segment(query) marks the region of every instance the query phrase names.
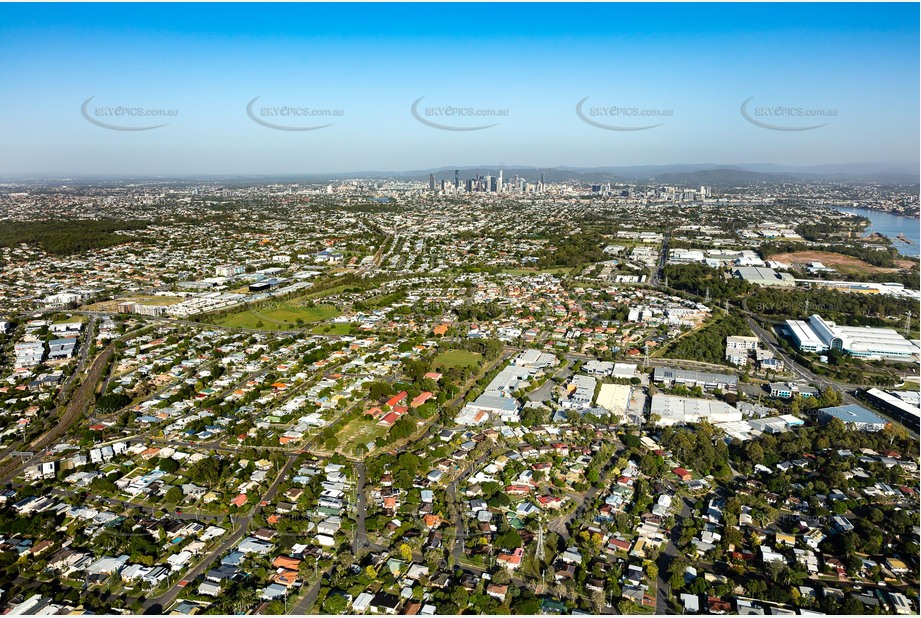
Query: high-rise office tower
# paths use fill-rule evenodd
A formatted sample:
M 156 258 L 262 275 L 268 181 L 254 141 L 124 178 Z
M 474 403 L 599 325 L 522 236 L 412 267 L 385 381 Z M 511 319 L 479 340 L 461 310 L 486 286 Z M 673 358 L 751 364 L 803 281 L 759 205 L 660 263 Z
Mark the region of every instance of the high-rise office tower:
M 459 170 L 455 169 L 454 178 L 454 185 L 455 189 L 459 188 Z
M 497 187 L 497 191 L 501 193 L 503 186 L 503 172 L 501 169 L 498 174 Z
M 431 191 L 435 191 L 435 175 L 432 173 L 429 178 L 429 187 Z

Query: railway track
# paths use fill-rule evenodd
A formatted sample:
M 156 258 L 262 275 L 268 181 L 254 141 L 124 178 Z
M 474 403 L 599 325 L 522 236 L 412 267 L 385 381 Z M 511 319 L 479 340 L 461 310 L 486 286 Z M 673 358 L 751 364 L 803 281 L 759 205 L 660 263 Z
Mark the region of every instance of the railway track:
M 63 435 L 82 417 L 83 413 L 93 401 L 95 396 L 95 388 L 107 366 L 108 361 L 114 352 L 114 347 L 110 345 L 94 359 L 84 379 L 78 387 L 54 426 L 27 445 L 23 445 L 13 450 L 30 451 L 36 453 L 30 458 L 23 461 L 7 461 L 0 469 L 0 483 L 7 483 L 23 469 L 40 461 L 43 456 L 42 451 Z

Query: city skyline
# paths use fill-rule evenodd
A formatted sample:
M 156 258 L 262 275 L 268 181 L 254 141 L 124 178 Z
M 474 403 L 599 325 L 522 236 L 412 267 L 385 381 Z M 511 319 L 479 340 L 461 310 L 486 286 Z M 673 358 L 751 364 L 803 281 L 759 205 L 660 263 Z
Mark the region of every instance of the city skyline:
M 0 614 L 101 616 L 918 615 L 921 585 L 921 437 L 921 238 L 919 3 L 527 3 L 226 3 L 0 4 L 0 57 L 6 93 L 0 104 Z

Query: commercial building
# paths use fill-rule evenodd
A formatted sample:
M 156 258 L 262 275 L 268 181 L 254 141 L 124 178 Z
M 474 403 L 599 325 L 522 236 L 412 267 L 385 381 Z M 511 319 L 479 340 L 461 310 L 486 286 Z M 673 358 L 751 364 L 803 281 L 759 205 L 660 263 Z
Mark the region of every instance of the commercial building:
M 782 415 L 763 418 L 745 420 L 736 422 L 722 422 L 715 424 L 726 433 L 725 441 L 728 443 L 735 439 L 742 441 L 750 440 L 763 434 L 780 434 L 803 425 L 803 420 L 791 415 Z
M 720 389 L 734 392 L 738 390 L 738 376 L 726 374 L 692 371 L 663 367 L 655 367 L 653 374 L 653 381 L 657 383 L 664 383 L 672 385 L 680 384 L 690 387 L 698 386 L 704 389 Z
M 523 387 L 528 381 L 532 375 L 533 369 L 527 367 L 515 365 L 509 365 L 502 369 L 484 390 L 484 394 L 488 395 L 503 396 L 509 396 L 516 391 Z
M 163 305 L 147 305 L 130 301 L 126 301 L 117 303 L 116 308 L 117 313 L 135 313 L 141 315 L 154 317 L 165 316 L 167 313 L 167 306 Z
M 490 382 L 478 398 L 464 407 L 455 419 L 459 425 L 479 425 L 491 419 L 507 423 L 519 422 L 519 401 L 512 396 L 515 392 L 526 385 L 538 367 L 546 367 L 557 359 L 552 355 L 524 353 L 516 360 L 517 364 L 508 365 Z
M 614 362 L 590 360 L 583 364 L 582 370 L 589 375 L 596 376 L 610 376 L 614 368 Z
M 697 423 L 702 420 L 706 420 L 712 423 L 742 421 L 742 412 L 724 402 L 714 400 L 657 394 L 652 397 L 650 413 L 659 416 L 656 425 L 665 426 L 678 424 Z
M 889 422 L 867 409 L 857 405 L 849 404 L 850 405 L 837 406 L 819 409 L 818 414 L 819 418 L 827 422 L 834 418 L 839 419 L 851 428 L 866 431 L 881 431 Z
M 766 286 L 795 287 L 795 282 L 793 276 L 788 273 L 781 273 L 769 268 L 750 266 L 735 268 L 732 272 L 733 276 L 755 285 Z
M 759 340 L 757 337 L 745 336 L 728 336 L 726 339 L 726 347 L 725 358 L 734 365 L 739 366 L 746 366 L 748 363 L 750 351 L 754 351 L 758 349 Z
M 513 363 L 518 366 L 534 369 L 541 369 L 554 366 L 559 363 L 556 356 L 552 354 L 541 352 L 539 350 L 529 349 L 519 354 L 514 360 Z
M 882 410 L 909 428 L 917 432 L 921 430 L 921 395 L 916 391 L 894 391 L 886 392 L 872 387 L 863 393 L 864 398 L 870 403 Z
M 217 266 L 215 269 L 215 275 L 221 277 L 231 277 L 245 273 L 245 268 L 243 265 L 231 264 Z
M 817 314 L 811 316 L 807 321 L 787 320 L 786 326 L 798 348 L 802 351 L 813 352 L 824 352 L 830 350 L 837 350 L 854 356 L 872 358 L 895 358 L 910 359 L 919 353 L 919 347 L 892 329 L 863 326 L 841 326 L 825 320 Z
M 699 250 L 678 248 L 674 248 L 669 251 L 668 260 L 670 264 L 683 264 L 703 262 L 705 260 L 703 251 Z
M 76 340 L 65 338 L 63 339 L 54 339 L 49 341 L 49 360 L 69 359 L 73 356 L 76 346 Z
M 759 369 L 764 370 L 783 371 L 785 366 L 782 359 L 775 357 L 774 353 L 769 350 L 757 349 L 755 352 L 755 358 Z
M 820 392 L 817 388 L 807 385 L 788 382 L 776 382 L 768 384 L 771 397 L 784 398 L 791 398 L 795 394 L 802 398 L 816 397 Z
M 498 417 L 507 422 L 517 422 L 519 406 L 517 399 L 488 394 L 483 394 L 468 406 L 474 409 L 488 412 L 493 416 Z
M 266 278 L 249 284 L 248 289 L 251 292 L 265 292 L 275 288 L 285 282 L 285 280 L 276 278 Z
M 597 399 L 596 404 L 612 413 L 622 417 L 626 415 L 629 405 L 632 387 L 626 385 L 614 384 L 602 384 Z
M 582 375 L 576 375 L 571 378 L 567 388 L 568 396 L 560 402 L 563 409 L 585 409 L 591 407 L 597 382 L 593 377 Z
M 32 367 L 42 362 L 45 352 L 44 344 L 40 342 L 21 342 L 14 345 L 15 367 Z

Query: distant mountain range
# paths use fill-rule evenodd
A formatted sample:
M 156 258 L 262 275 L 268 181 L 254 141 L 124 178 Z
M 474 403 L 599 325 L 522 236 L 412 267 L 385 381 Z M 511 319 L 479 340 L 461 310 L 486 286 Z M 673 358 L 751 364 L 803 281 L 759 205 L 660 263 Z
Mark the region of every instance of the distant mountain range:
M 9 180 L 26 184 L 60 183 L 89 184 L 122 184 L 126 182 L 176 184 L 210 182 L 231 185 L 270 182 L 323 182 L 354 178 L 428 181 L 431 174 L 435 174 L 436 180 L 453 182 L 456 168 L 461 181 L 476 176 L 498 176 L 500 169 L 506 181 L 518 176 L 532 183 L 539 181 L 542 173 L 548 183 L 572 181 L 588 184 L 612 182 L 623 182 L 719 186 L 724 187 L 796 182 L 816 182 L 918 184 L 921 177 L 918 164 L 876 163 L 860 163 L 801 166 L 761 163 L 740 165 L 718 164 L 680 164 L 594 167 L 545 167 L 487 164 L 476 166 L 443 167 L 408 171 L 368 171 L 267 175 L 214 175 L 103 177 L 98 176 L 40 177 L 17 177 Z

